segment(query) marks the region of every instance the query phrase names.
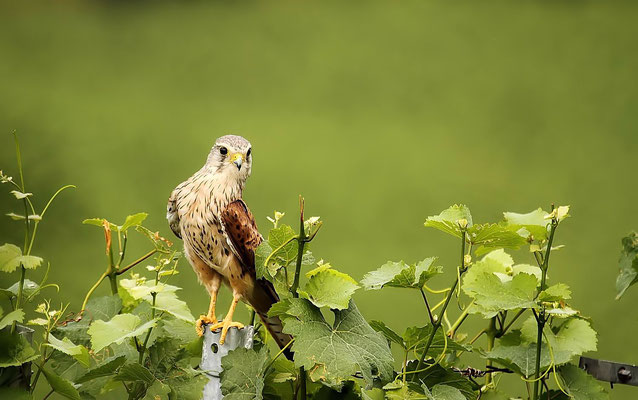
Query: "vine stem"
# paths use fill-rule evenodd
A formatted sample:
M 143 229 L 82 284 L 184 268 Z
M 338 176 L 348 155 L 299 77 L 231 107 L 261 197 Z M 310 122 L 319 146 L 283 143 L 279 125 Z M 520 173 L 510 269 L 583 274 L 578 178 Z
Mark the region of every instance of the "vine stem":
M 304 249 L 306 242 L 306 237 L 304 223 L 304 199 L 300 195 L 299 199 L 300 209 L 300 225 L 299 234 L 297 238 L 298 246 L 294 279 L 293 283 L 290 289 L 294 298 L 299 298 L 298 290 Z M 305 400 L 307 395 L 306 392 L 306 372 L 304 367 L 299 367 L 299 383 L 298 390 L 301 394 L 301 399 Z M 295 392 L 295 400 L 297 397 L 297 392 Z
M 474 300 L 472 300 L 465 308 L 461 314 L 454 323 L 449 330 L 447 334 L 451 339 L 455 335 L 456 331 L 466 319 L 468 316 L 470 307 L 474 304 Z
M 432 344 L 437 331 L 441 326 L 441 322 L 443 319 L 444 314 L 455 292 L 456 287 L 459 283 L 461 275 L 465 272 L 465 255 L 466 233 L 466 227 L 461 227 L 461 264 L 456 278 L 448 293 L 438 317 L 433 325 L 432 330 L 422 354 L 421 355 L 418 363 L 415 369 L 416 371 L 420 370 L 427 354 Z M 415 380 L 418 374 L 412 374 L 411 381 Z
M 537 341 L 535 371 L 535 380 L 533 392 L 533 400 L 539 400 L 540 378 L 540 368 L 542 348 L 542 343 L 544 327 L 546 322 L 545 313 L 545 308 L 541 305 L 541 310 L 536 317 L 537 325 Z M 541 279 L 541 284 L 539 289 L 539 293 L 545 290 L 547 273 L 549 265 L 550 254 L 555 232 L 558 225 L 557 217 L 553 217 L 552 220 L 550 234 L 548 241 L 546 252 L 541 265 L 542 276 Z
M 419 288 L 421 294 L 423 299 L 428 313 L 429 319 L 431 324 L 434 324 L 435 322 L 433 314 L 428 302 L 426 295 L 422 288 Z

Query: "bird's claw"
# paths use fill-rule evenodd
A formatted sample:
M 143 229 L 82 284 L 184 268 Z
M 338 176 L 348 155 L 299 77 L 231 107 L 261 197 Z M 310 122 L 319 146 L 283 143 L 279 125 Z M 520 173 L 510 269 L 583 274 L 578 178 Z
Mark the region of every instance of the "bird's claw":
M 221 336 L 219 342 L 220 346 L 224 344 L 226 336 L 228 332 L 229 328 L 234 327 L 238 329 L 243 329 L 244 325 L 238 322 L 224 319 L 224 321 L 216 323 L 210 326 L 210 331 L 214 331 L 221 328 L 222 329 Z
M 212 324 L 213 325 L 218 324 L 218 321 L 214 315 L 212 316 L 200 315 L 200 317 L 196 322 L 196 331 L 199 337 L 202 337 L 204 333 L 203 326 L 204 325 Z

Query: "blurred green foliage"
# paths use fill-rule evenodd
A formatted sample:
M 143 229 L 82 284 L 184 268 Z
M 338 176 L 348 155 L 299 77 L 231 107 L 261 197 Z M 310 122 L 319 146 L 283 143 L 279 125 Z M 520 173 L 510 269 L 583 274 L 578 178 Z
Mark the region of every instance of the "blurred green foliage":
M 34 252 L 52 263 L 52 279 L 61 285 L 61 297 L 79 308 L 84 289 L 105 269 L 101 233 L 80 223 L 83 219 L 97 216 L 117 220 L 140 210 L 151 213 L 146 224 L 167 236 L 170 232 L 164 219 L 166 201 L 172 189 L 202 165 L 216 137 L 228 133 L 241 134 L 253 142 L 255 164 L 244 197 L 263 228 L 274 209 L 286 211 L 289 224 L 296 216 L 298 193 L 307 197 L 307 215 L 320 215 L 326 226 L 314 249 L 357 280 L 389 259 L 411 262 L 435 255 L 449 274 L 458 261 L 456 243 L 423 228 L 424 219 L 453 203 L 469 204 L 477 221 L 499 220 L 503 211 L 525 212 L 554 203 L 571 205 L 572 217 L 556 239 L 570 250 L 553 256 L 552 280 L 569 282 L 574 293 L 574 306 L 593 319 L 600 336 L 598 357 L 638 363 L 638 349 L 625 339 L 638 329 L 638 292 L 628 292 L 620 302 L 614 302 L 620 238 L 638 226 L 636 171 L 638 84 L 636 4 L 629 2 L 455 2 L 246 2 L 61 2 L 0 2 L 0 168 L 10 175 L 16 175 L 11 131 L 18 130 L 23 150 L 27 189 L 43 195 L 32 200 L 41 205 L 60 184 L 76 184 L 78 189 L 62 194 L 43 227 Z M 418 299 L 391 289 L 382 303 L 377 292 L 357 292 L 358 305 L 367 319 L 382 319 L 397 328 L 425 321 Z M 175 279 L 194 313 L 206 310 L 208 298 L 185 262 Z M 21 242 L 19 224 L 4 218 L 0 224 L 0 242 Z M 0 196 L 0 213 L 20 210 L 10 194 Z M 611 393 L 614 399 L 630 396 L 632 388 L 618 388 Z M 18 278 L 1 275 L 0 285 L 6 287 Z M 414 309 L 397 306 L 406 299 L 413 299 Z

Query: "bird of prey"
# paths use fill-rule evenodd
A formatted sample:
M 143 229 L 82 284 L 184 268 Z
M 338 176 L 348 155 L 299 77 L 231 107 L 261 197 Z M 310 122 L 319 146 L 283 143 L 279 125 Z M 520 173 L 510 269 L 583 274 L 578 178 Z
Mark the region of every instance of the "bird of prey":
M 233 321 L 233 316 L 237 303 L 242 300 L 250 304 L 259 316 L 279 346 L 283 348 L 292 338 L 283 332 L 280 318 L 267 316 L 268 309 L 279 299 L 271 283 L 263 279 L 256 279 L 254 251 L 263 240 L 258 230 L 253 216 L 242 198 L 242 193 L 252 168 L 252 151 L 250 142 L 241 136 L 227 135 L 217 139 L 209 154 L 203 167 L 188 179 L 177 186 L 170 196 L 167 207 L 167 217 L 171 230 L 183 240 L 185 255 L 203 285 L 210 294 L 209 314 L 200 316 L 196 325 L 197 332 L 201 337 L 204 324 L 209 324 L 211 330 L 222 329 L 220 344 L 224 343 L 228 329 L 232 327 L 243 328 L 242 324 Z M 218 291 L 222 282 L 232 289 L 233 299 L 230 308 L 223 321 L 217 321 L 215 309 Z

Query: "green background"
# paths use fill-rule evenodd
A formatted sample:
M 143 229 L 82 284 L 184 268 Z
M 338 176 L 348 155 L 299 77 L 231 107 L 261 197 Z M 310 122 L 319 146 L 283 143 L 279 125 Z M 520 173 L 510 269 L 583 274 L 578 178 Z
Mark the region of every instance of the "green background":
M 525 212 L 552 204 L 570 204 L 572 217 L 560 227 L 556 242 L 568 246 L 553 256 L 549 281 L 565 281 L 573 288 L 573 306 L 592 318 L 600 339 L 595 357 L 637 363 L 638 290 L 630 290 L 621 301 L 614 301 L 620 238 L 638 226 L 636 171 L 638 84 L 637 5 L 626 2 L 561 1 L 555 2 L 343 2 L 167 2 L 64 2 L 0 2 L 0 169 L 17 177 L 11 131 L 17 130 L 23 146 L 26 184 L 40 207 L 58 186 L 75 183 L 77 189 L 63 193 L 41 225 L 34 252 L 51 262 L 51 279 L 61 285 L 60 298 L 77 310 L 86 291 L 105 268 L 101 230 L 80 224 L 85 217 L 104 217 L 120 223 L 128 213 L 149 211 L 148 227 L 171 236 L 164 218 L 167 198 L 174 187 L 201 167 L 216 137 L 229 133 L 244 135 L 253 143 L 254 168 L 244 196 L 263 232 L 270 226 L 266 218 L 275 209 L 286 212 L 289 224 L 296 221 L 298 194 L 306 196 L 308 215 L 320 215 L 326 224 L 312 246 L 315 254 L 358 279 L 389 259 L 413 262 L 436 254 L 449 273 L 430 284 L 438 289 L 451 282 L 459 251 L 455 239 L 423 227 L 424 219 L 457 202 L 470 206 L 476 222 L 499 221 L 502 211 Z M 426 320 L 419 293 L 388 289 L 354 295 L 367 319 L 383 319 L 398 330 Z M 184 261 L 176 281 L 195 315 L 207 310 L 208 297 Z M 0 242 L 21 243 L 21 225 L 4 218 L 0 224 Z M 0 213 L 22 210 L 9 193 L 0 196 Z M 638 388 L 618 388 L 612 392 L 612 399 L 635 398 Z M 143 237 L 133 241 L 130 258 L 148 249 Z M 475 316 L 465 329 L 473 332 L 485 323 Z M 516 254 L 517 262 L 534 262 L 525 250 Z M 3 288 L 19 277 L 0 275 Z M 228 305 L 229 293 L 224 290 L 220 312 Z

